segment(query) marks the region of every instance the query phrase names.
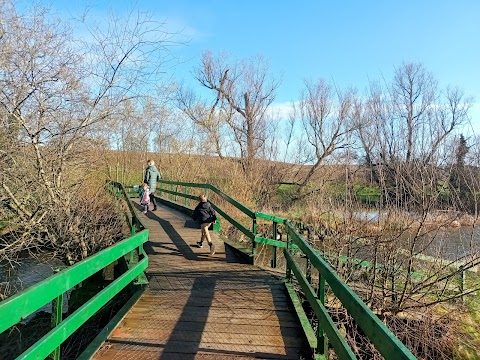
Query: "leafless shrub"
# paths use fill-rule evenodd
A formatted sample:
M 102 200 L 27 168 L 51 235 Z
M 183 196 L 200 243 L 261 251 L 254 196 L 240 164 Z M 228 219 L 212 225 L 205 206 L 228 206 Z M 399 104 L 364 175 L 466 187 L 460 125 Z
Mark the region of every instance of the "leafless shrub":
M 118 211 L 113 200 L 103 193 L 103 188 L 96 192 L 91 191 L 78 194 L 76 198 L 70 202 L 70 210 L 68 215 L 62 207 L 50 207 L 46 210 L 45 204 L 37 204 L 37 213 L 42 212 L 41 221 L 34 223 L 20 224 L 16 229 L 3 236 L 0 251 L 0 261 L 16 259 L 20 255 L 27 252 L 34 257 L 37 253 L 47 251 L 70 265 L 116 242 L 124 237 L 122 233 L 124 218 Z
M 396 335 L 415 355 L 418 359 L 429 360 L 445 360 L 452 359 L 457 325 L 453 320 L 451 315 L 440 316 L 433 311 L 427 311 L 422 314 L 410 314 L 402 318 L 389 316 L 384 318 L 385 323 Z M 365 335 L 353 318 L 341 308 L 333 307 L 328 307 L 329 312 L 342 333 L 344 333 L 349 344 L 358 358 L 362 359 L 377 360 L 385 359 L 378 351 L 373 344 Z M 331 358 L 336 358 L 332 353 Z
M 101 193 L 89 194 L 86 189 L 90 186 L 97 190 L 95 175 L 98 150 L 104 148 L 113 134 L 112 128 L 121 113 L 128 115 L 132 99 L 137 99 L 149 91 L 167 57 L 166 47 L 173 44 L 173 34 L 169 34 L 161 24 L 154 21 L 147 14 L 133 13 L 126 19 L 112 18 L 102 25 L 88 23 L 89 17 L 81 17 L 76 25 L 82 26 L 92 35 L 86 38 L 81 47 L 74 37 L 69 24 L 53 17 L 46 8 L 35 5 L 19 13 L 14 2 L 0 2 L 1 46 L 0 59 L 0 140 L 0 152 L 0 194 L 2 222 L 0 229 L 0 260 L 13 260 L 24 250 L 32 253 L 48 248 L 70 264 L 119 239 L 118 218 L 111 203 Z M 142 138 L 131 139 L 143 145 Z M 106 243 L 104 237 L 111 237 Z

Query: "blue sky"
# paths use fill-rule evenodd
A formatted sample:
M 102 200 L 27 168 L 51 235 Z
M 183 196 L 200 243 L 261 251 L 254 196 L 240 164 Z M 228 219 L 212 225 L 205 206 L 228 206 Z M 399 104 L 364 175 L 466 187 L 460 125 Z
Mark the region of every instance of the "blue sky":
M 297 99 L 305 79 L 325 78 L 334 81 L 341 87 L 353 86 L 362 91 L 370 79 L 391 78 L 394 67 L 405 61 L 421 62 L 434 74 L 442 87 L 451 84 L 464 89 L 467 95 L 474 96 L 476 103 L 471 113 L 475 121 L 476 133 L 480 132 L 480 0 L 441 1 L 416 1 L 411 0 L 379 1 L 250 1 L 179 0 L 171 1 L 115 1 L 55 0 L 50 2 L 53 9 L 62 14 L 76 13 L 86 5 L 92 6 L 90 15 L 101 17 L 109 8 L 121 14 L 134 7 L 152 14 L 160 21 L 165 21 L 170 31 L 182 31 L 181 38 L 189 43 L 174 50 L 181 63 L 172 70 L 175 78 L 192 81 L 190 72 L 199 62 L 203 50 L 227 51 L 237 58 L 246 58 L 261 54 L 268 60 L 272 74 L 282 78 L 276 101 L 278 105 Z

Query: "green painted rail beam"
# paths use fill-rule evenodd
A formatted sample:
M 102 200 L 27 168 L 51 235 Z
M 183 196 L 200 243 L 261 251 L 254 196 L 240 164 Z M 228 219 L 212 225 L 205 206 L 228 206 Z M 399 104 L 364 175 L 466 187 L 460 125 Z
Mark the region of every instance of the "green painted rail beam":
M 287 249 L 286 248 L 284 253 L 288 264 L 303 291 L 304 294 L 316 315 L 319 319 L 326 334 L 333 346 L 336 354 L 340 360 L 356 359 L 356 357 L 345 339 L 340 333 L 338 329 L 328 313 L 324 305 L 320 301 L 317 295 L 295 262 Z
M 110 300 L 129 284 L 147 283 L 144 272 L 148 265 L 148 258 L 143 250 L 143 245 L 148 239 L 149 232 L 138 217 L 136 212 L 123 185 L 119 183 L 111 182 L 104 187 L 118 200 L 125 199 L 130 213 L 125 215 L 132 230 L 132 236 L 109 247 L 55 274 L 23 291 L 8 298 L 0 303 L 0 333 L 5 331 L 50 302 L 53 304 L 52 325 L 53 329 L 17 358 L 19 359 L 43 359 L 50 355 L 51 359 L 59 359 L 61 344 Z M 138 251 L 139 261 L 129 262 L 127 271 L 90 299 L 66 319 L 62 319 L 62 308 L 61 304 L 64 293 L 120 258 L 133 259 L 133 251 Z
M 4 331 L 22 320 L 70 289 L 116 260 L 138 247 L 148 240 L 148 229 L 101 251 L 96 254 L 81 261 L 71 267 L 67 268 L 21 292 L 8 298 L 0 303 L 0 333 Z
M 320 257 L 317 253 L 301 236 L 291 224 L 287 221 L 287 231 L 294 244 L 298 246 L 311 262 L 311 263 L 319 272 L 329 285 L 335 295 L 364 332 L 370 340 L 385 358 L 394 360 L 401 359 L 416 359 L 412 353 L 407 348 L 358 296 L 352 289 L 345 284 L 325 260 Z
M 255 218 L 255 212 L 251 210 L 250 209 L 234 199 L 219 189 L 212 185 L 210 185 L 210 189 L 215 193 L 221 198 L 229 203 L 234 206 L 252 219 Z
M 256 217 L 262 219 L 274 222 L 283 224 L 286 220 L 286 219 L 273 215 L 260 212 L 256 212 Z
M 129 271 L 125 273 L 97 294 L 83 305 L 67 318 L 49 332 L 19 357 L 16 359 L 42 359 L 46 357 L 57 347 L 61 344 L 76 330 L 98 311 L 110 300 L 130 283 L 148 267 L 148 257 L 141 261 Z

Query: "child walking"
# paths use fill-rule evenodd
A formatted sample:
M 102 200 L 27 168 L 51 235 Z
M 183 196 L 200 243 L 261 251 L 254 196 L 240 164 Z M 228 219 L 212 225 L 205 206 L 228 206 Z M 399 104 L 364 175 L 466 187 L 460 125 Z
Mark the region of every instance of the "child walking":
M 197 245 L 199 248 L 203 248 L 203 241 L 206 240 L 210 248 L 210 255 L 215 255 L 215 246 L 212 241 L 208 229 L 210 225 L 216 221 L 216 215 L 215 211 L 207 200 L 205 193 L 199 196 L 200 201 L 194 210 L 192 217 L 194 220 L 199 222 L 201 226 L 201 238 Z
M 148 184 L 144 183 L 142 185 L 142 190 L 140 194 L 140 203 L 142 206 L 142 212 L 143 214 L 147 214 L 149 203 L 150 205 L 150 192 Z

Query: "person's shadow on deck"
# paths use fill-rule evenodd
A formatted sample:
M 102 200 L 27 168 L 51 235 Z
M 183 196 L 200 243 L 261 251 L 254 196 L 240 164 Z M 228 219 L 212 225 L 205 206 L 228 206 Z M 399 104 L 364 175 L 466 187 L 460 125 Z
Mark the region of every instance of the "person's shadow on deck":
M 230 246 L 224 245 L 224 258 L 213 258 L 204 254 L 197 254 L 191 249 L 197 245 L 187 243 L 172 225 L 170 222 L 163 219 L 153 212 L 149 211 L 146 216 L 150 219 L 158 222 L 161 227 L 167 234 L 176 248 L 176 251 L 167 245 L 171 244 L 169 243 L 158 241 L 148 241 L 144 246 L 147 255 L 159 253 L 153 247 L 161 247 L 165 249 L 169 249 L 175 252 L 189 260 L 202 261 L 222 260 L 228 263 L 246 263 L 245 259 L 242 259 Z M 183 227 L 189 229 L 198 229 L 199 233 L 198 234 L 200 237 L 200 227 L 197 221 L 190 219 L 185 219 Z M 134 205 L 139 211 L 143 211 L 141 207 L 138 203 L 134 203 Z M 217 255 L 221 253 L 217 251 Z
M 212 356 L 224 357 L 229 356 L 233 357 L 244 356 L 260 358 L 293 359 L 312 358 L 307 349 L 309 344 L 301 341 L 292 346 L 293 339 L 304 336 L 296 318 L 295 312 L 286 297 L 283 283 L 268 274 L 259 274 L 256 270 L 252 275 L 247 271 L 241 270 L 239 271 L 225 271 L 221 273 L 211 272 L 203 272 L 202 276 L 195 276 L 188 299 L 164 347 L 159 359 L 166 359 L 179 358 L 189 360 L 197 359 L 197 354 L 202 353 Z M 231 337 L 232 333 L 222 331 L 222 325 L 231 323 L 227 315 L 221 316 L 222 312 L 229 312 L 229 306 L 233 307 L 232 312 L 244 311 L 246 316 L 235 319 L 245 326 L 252 320 L 249 316 L 250 310 L 269 311 L 271 308 L 265 306 L 262 300 L 251 299 L 251 304 L 257 304 L 257 306 L 241 308 L 242 299 L 238 309 L 235 300 L 228 305 L 224 303 L 218 303 L 212 308 L 215 292 L 222 293 L 221 282 L 232 282 L 230 290 L 237 289 L 236 284 L 242 289 L 269 286 L 273 297 L 274 309 L 270 316 L 273 320 L 277 319 L 280 332 L 285 344 L 272 346 L 284 347 L 285 354 L 262 352 L 261 347 L 252 344 L 250 349 L 246 342 L 242 344 L 233 342 L 229 345 L 222 342 Z M 247 330 L 246 333 L 238 333 L 238 339 L 252 334 Z M 209 317 L 211 312 L 218 314 Z M 257 334 L 260 339 L 262 334 Z
M 199 224 L 198 222 L 193 220 L 194 219 L 186 219 L 184 223 L 184 227 L 186 228 L 193 229 L 201 229 Z
M 149 211 L 146 216 L 150 219 L 155 221 L 159 223 L 159 224 L 168 236 L 177 249 L 179 254 L 183 256 L 189 260 L 201 260 L 197 255 L 192 249 L 192 245 L 188 244 L 169 221 L 164 220 L 153 212 Z M 156 252 L 153 248 L 153 246 L 158 246 L 162 247 L 167 248 L 164 242 L 152 241 L 151 240 L 144 244 L 144 247 L 147 254 L 155 254 Z M 139 204 L 135 203 L 136 208 L 141 211 L 141 207 Z

